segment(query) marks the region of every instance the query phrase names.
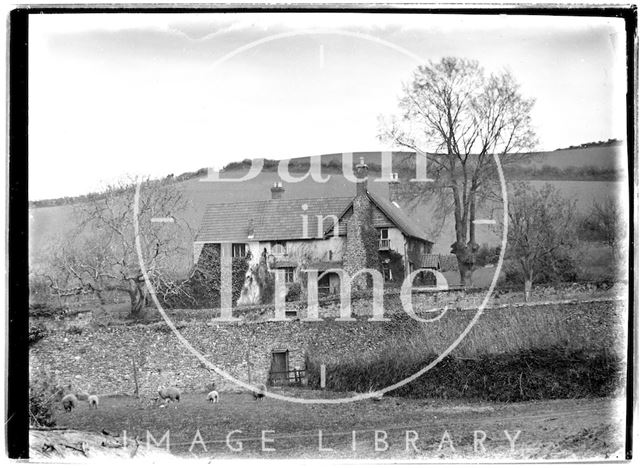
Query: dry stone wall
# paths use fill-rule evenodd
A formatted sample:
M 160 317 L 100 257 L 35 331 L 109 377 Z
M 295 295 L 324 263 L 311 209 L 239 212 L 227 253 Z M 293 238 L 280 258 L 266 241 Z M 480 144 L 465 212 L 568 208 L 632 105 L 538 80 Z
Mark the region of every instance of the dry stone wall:
M 129 325 L 94 327 L 73 325 L 67 329 L 51 329 L 48 335 L 30 349 L 30 363 L 32 374 L 39 370 L 48 372 L 52 379 L 63 384 L 72 384 L 73 388 L 99 394 L 132 394 L 134 390 L 134 365 L 141 395 L 154 395 L 158 384 L 173 384 L 186 391 L 200 391 L 213 381 L 221 391 L 238 390 L 238 386 L 204 368 L 163 322 L 149 325 Z M 388 349 L 389 343 L 400 342 L 416 337 L 433 324 L 421 324 L 398 312 L 388 322 L 372 322 L 362 315 L 352 322 L 340 322 L 330 319 L 318 322 L 291 321 L 223 322 L 197 320 L 179 323 L 180 333 L 212 363 L 240 381 L 256 383 L 266 382 L 274 350 L 289 350 L 289 368 L 304 367 L 306 354 L 317 360 L 318 356 L 330 362 L 360 353 Z M 550 314 L 561 314 L 574 321 L 576 333 L 590 337 L 600 347 L 613 346 L 620 333 L 610 326 L 614 316 L 624 303 L 616 300 L 597 300 L 593 301 L 524 306 L 504 305 L 486 312 L 472 333 L 483 334 L 492 332 L 492 314 L 535 314 L 537 309 Z M 454 335 L 475 313 L 474 309 L 453 311 L 439 327 Z M 362 302 L 353 309 L 366 309 L 366 303 Z M 575 340 L 574 346 L 581 346 L 583 340 Z M 465 352 L 462 345 L 457 352 Z

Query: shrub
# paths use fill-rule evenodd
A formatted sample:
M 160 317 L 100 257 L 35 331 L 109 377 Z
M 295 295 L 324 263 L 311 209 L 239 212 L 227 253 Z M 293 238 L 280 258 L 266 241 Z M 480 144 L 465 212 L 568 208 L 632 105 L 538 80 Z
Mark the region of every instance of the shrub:
M 29 347 L 30 347 L 47 336 L 48 332 L 47 328 L 41 324 L 36 324 L 34 325 L 30 325 L 29 330 L 29 334 L 28 341 Z
M 187 280 L 182 282 L 178 288 L 173 284 L 160 284 L 157 289 L 159 299 L 163 306 L 169 308 L 215 308 L 220 306 L 220 283 L 221 279 L 220 268 L 220 246 L 216 244 L 206 244 L 201 252 L 198 262 L 193 268 Z M 232 297 L 234 304 L 240 295 L 251 256 L 250 252 L 244 257 L 235 257 L 232 261 Z
M 289 286 L 285 299 L 286 302 L 293 302 L 301 300 L 302 292 L 301 284 L 299 283 L 294 283 Z
M 379 252 L 380 262 L 381 265 L 386 265 L 390 272 L 394 283 L 401 282 L 404 278 L 404 265 L 403 256 L 397 252 L 393 250 Z
M 476 265 L 479 267 L 483 267 L 490 264 L 495 264 L 498 260 L 501 250 L 500 246 L 490 247 L 486 244 L 481 246 L 476 255 Z
M 603 350 L 597 353 L 552 348 L 548 349 L 532 349 L 510 354 L 486 355 L 470 359 L 462 359 L 449 356 L 428 372 L 412 382 L 390 393 L 390 395 L 413 398 L 468 398 L 510 402 L 543 399 L 598 397 L 612 396 L 623 384 L 624 366 L 619 358 Z M 435 359 L 436 354 L 418 359 L 408 350 L 404 351 L 395 350 L 394 354 L 385 353 L 377 360 L 367 361 L 356 359 L 349 362 L 327 366 L 327 386 L 330 390 L 367 392 L 370 388 L 381 389 L 401 380 L 418 371 Z M 311 387 L 319 387 L 319 365 L 311 359 L 307 359 L 307 369 Z
M 548 257 L 540 260 L 533 283 L 541 284 L 561 282 L 573 282 L 577 280 L 578 276 L 578 269 L 575 261 L 567 251 L 560 250 L 552 257 Z M 522 270 L 516 261 L 507 261 L 505 264 L 505 279 L 507 283 L 516 284 L 522 284 L 524 280 Z
M 50 384 L 50 379 L 48 375 L 42 374 L 33 379 L 30 383 L 29 394 L 29 422 L 31 427 L 52 427 L 56 425 L 52 410 L 54 405 L 59 399 L 63 389 Z
M 29 316 L 36 318 L 57 318 L 65 316 L 69 312 L 65 307 L 55 306 L 45 302 L 36 302 L 29 304 Z
M 70 334 L 80 335 L 84 332 L 83 328 L 75 325 L 72 325 L 67 328 L 66 332 Z

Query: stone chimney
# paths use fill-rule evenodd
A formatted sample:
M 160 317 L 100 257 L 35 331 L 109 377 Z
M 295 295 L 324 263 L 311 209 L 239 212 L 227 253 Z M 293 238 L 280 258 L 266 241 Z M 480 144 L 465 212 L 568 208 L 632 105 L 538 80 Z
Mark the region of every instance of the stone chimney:
M 283 194 L 285 190 L 281 182 L 277 181 L 279 182 L 274 182 L 273 186 L 271 188 L 271 199 L 281 199 Z
M 362 156 L 358 165 L 356 166 L 355 175 L 358 179 L 364 179 L 364 180 L 357 182 L 356 189 L 356 196 L 362 195 L 366 195 L 367 191 L 368 173 L 368 167 L 365 163 Z
M 370 268 L 379 269 L 378 247 L 377 243 L 378 235 L 372 223 L 372 205 L 367 190 L 368 167 L 362 158 L 356 167 L 355 176 L 364 180 L 357 182 L 356 195 L 353 201 L 353 209 L 351 217 L 347 220 L 347 236 L 345 250 L 343 257 L 343 265 L 346 272 L 353 277 L 356 272 L 364 268 Z M 370 280 L 367 275 L 358 275 L 352 282 L 354 290 L 366 289 Z
M 389 201 L 399 203 L 400 185 L 399 179 L 397 173 L 391 173 L 391 180 L 388 185 Z

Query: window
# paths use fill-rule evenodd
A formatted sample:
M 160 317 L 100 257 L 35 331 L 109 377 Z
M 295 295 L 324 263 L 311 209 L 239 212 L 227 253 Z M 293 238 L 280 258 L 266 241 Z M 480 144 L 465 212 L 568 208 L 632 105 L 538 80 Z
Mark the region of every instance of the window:
M 288 318 L 295 318 L 299 315 L 298 314 L 297 310 L 293 309 L 287 309 L 289 310 L 285 310 L 285 317 Z
M 246 255 L 246 244 L 232 244 L 232 257 L 236 258 L 237 257 L 245 257 Z
M 390 248 L 389 232 L 387 228 L 384 228 L 380 230 L 379 248 L 379 250 L 389 250 Z
M 275 242 L 271 242 L 271 253 L 274 255 L 278 256 L 285 255 L 286 253 L 286 243 L 282 241 L 273 241 Z
M 285 283 L 292 283 L 294 282 L 295 268 L 291 267 L 289 267 L 284 269 L 285 275 Z

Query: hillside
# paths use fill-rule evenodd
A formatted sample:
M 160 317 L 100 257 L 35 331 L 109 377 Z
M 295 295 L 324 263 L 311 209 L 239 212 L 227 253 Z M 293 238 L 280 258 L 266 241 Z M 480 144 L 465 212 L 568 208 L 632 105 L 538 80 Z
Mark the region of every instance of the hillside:
M 551 151 L 533 153 L 526 155 L 517 155 L 518 161 L 505 169 L 505 174 L 509 180 L 589 180 L 614 181 L 623 179 L 627 168 L 626 148 L 623 142 L 611 140 L 607 142 L 587 143 L 579 146 Z M 415 173 L 415 153 L 406 151 L 392 151 L 393 171 L 410 178 Z M 342 153 L 320 154 L 323 174 L 342 174 Z M 362 158 L 369 167 L 373 176 L 379 175 L 381 166 L 381 153 L 377 151 L 353 152 L 353 159 L 355 163 Z M 95 192 L 84 196 L 30 201 L 31 207 L 57 206 L 73 203 L 100 195 Z M 251 166 L 251 159 L 244 160 L 227 164 L 223 169 L 223 177 L 235 178 L 245 174 Z M 306 173 L 309 169 L 311 155 L 290 159 L 289 168 L 291 173 Z M 201 168 L 196 171 L 184 173 L 178 176 L 171 174 L 167 176 L 179 183 L 198 180 L 206 176 L 207 168 Z M 265 159 L 262 172 L 271 173 L 276 172 L 280 161 Z
M 175 178 L 175 184 L 189 202 L 189 208 L 181 215 L 189 224 L 193 230 L 197 230 L 207 204 L 214 203 L 268 199 L 270 195 L 270 187 L 279 178 L 275 167 L 266 165 L 265 170 L 255 178 L 246 182 L 234 182 L 216 183 L 200 181 L 207 171 L 200 171 Z M 37 264 L 50 249 L 52 240 L 65 235 L 73 224 L 73 206 L 71 202 L 46 204 L 33 203 L 30 212 L 30 247 L 31 266 Z M 536 169 L 550 166 L 561 170 L 591 166 L 607 170 L 619 168 L 624 160 L 621 144 L 594 147 L 558 150 L 534 155 L 522 165 Z M 328 183 L 316 183 L 309 178 L 300 183 L 286 184 L 284 197 L 292 199 L 328 196 L 343 197 L 355 194 L 355 187 L 338 172 L 340 155 L 322 155 L 323 172 L 332 173 Z M 533 185 L 538 186 L 548 181 L 554 185 L 567 197 L 578 201 L 578 209 L 585 212 L 596 199 L 626 190 L 626 183 L 618 180 L 573 180 L 535 177 L 529 179 Z M 412 203 L 405 201 L 402 206 L 426 231 L 435 243 L 434 252 L 447 253 L 454 237 L 454 226 L 450 215 L 444 222 L 433 217 L 433 203 L 424 202 Z M 483 226 L 478 229 L 477 237 L 479 244 L 499 245 L 499 236 L 492 227 Z M 394 158 L 394 170 L 403 173 L 413 162 L 413 153 L 398 153 Z M 354 153 L 354 161 L 361 156 L 374 168 L 379 167 L 380 153 Z M 371 181 L 368 186 L 375 193 L 384 197 L 388 197 L 388 184 Z M 225 177 L 238 178 L 246 171 L 240 162 L 224 171 Z M 292 172 L 303 167 L 308 158 L 298 158 L 292 162 Z M 495 215 L 490 208 L 486 208 L 478 214 L 478 218 L 491 218 Z M 185 233 L 184 240 L 186 246 L 191 243 L 190 234 Z M 507 180 L 518 179 L 507 174 Z M 408 175 L 401 175 L 401 179 L 409 179 Z M 191 260 L 185 259 L 185 268 Z

